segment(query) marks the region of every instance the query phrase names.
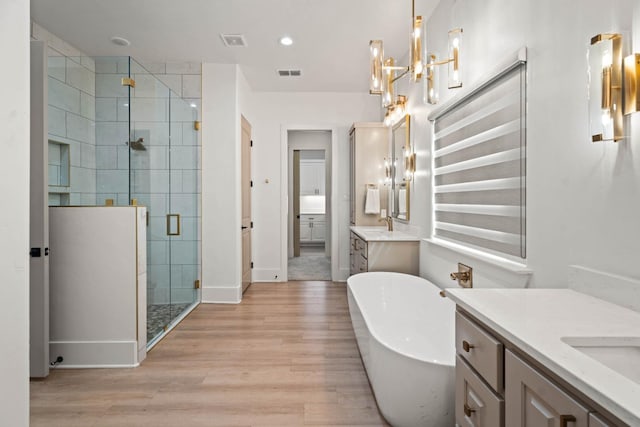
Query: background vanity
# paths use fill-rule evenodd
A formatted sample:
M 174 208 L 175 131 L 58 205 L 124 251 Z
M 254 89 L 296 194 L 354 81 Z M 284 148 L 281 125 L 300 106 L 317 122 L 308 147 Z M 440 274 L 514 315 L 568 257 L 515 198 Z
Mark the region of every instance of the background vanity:
M 405 273 L 415 275 L 419 275 L 419 238 L 417 233 L 407 230 L 389 230 L 386 223 L 381 222 L 386 215 L 373 215 L 364 213 L 366 190 L 368 185 L 375 185 L 379 188 L 381 208 L 391 216 L 386 220 L 408 220 L 410 214 L 409 191 L 410 176 L 408 172 L 406 157 L 410 157 L 409 129 L 410 117 L 407 115 L 391 128 L 379 123 L 355 123 L 351 130 L 351 221 L 350 274 L 372 271 L 388 271 Z

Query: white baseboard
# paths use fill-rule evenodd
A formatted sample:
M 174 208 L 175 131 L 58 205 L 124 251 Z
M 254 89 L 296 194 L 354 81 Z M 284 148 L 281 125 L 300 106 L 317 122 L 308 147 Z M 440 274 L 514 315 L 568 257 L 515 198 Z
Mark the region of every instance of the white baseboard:
M 237 304 L 241 302 L 241 294 L 242 292 L 241 287 L 221 287 L 211 288 L 203 287 L 201 295 L 201 303 L 218 303 Z
M 50 341 L 49 345 L 50 349 L 50 360 L 55 361 L 58 356 L 62 356 L 64 360 L 61 364 L 56 365 L 56 369 L 61 368 L 113 368 L 134 367 L 139 365 L 137 345 L 137 341 Z
M 342 268 L 338 270 L 338 277 L 333 279 L 335 280 L 334 281 L 342 282 L 346 282 L 346 281 L 350 274 L 350 272 L 349 268 L 343 269 L 345 268 Z
M 287 277 L 283 277 L 282 271 L 279 269 L 254 269 L 252 272 L 252 282 L 280 282 L 287 281 Z

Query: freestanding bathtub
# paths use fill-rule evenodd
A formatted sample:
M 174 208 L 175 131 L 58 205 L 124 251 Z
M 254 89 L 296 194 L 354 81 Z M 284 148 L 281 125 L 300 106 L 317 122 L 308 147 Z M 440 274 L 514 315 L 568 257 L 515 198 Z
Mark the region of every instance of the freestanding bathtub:
M 387 421 L 395 427 L 450 427 L 454 425 L 455 384 L 455 354 L 454 327 L 455 305 L 450 299 L 439 296 L 440 288 L 425 279 L 405 274 L 386 272 L 369 272 L 351 276 L 348 280 L 348 300 L 350 313 L 361 356 L 380 411 Z

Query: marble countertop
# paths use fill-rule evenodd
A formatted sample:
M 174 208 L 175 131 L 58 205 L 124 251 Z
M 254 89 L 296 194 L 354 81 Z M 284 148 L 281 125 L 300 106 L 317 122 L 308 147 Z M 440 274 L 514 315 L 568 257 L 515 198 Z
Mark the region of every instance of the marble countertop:
M 351 226 L 350 229 L 356 234 L 364 240 L 368 242 L 404 241 L 420 241 L 419 237 L 416 235 L 406 231 L 388 231 L 386 226 Z
M 447 296 L 494 331 L 527 353 L 533 358 L 626 423 L 640 426 L 640 384 L 581 352 L 563 341 L 578 341 L 581 337 L 586 340 L 605 340 L 609 338 L 628 338 L 637 345 L 640 341 L 640 313 L 625 308 L 569 289 L 466 289 L 450 288 L 445 290 Z

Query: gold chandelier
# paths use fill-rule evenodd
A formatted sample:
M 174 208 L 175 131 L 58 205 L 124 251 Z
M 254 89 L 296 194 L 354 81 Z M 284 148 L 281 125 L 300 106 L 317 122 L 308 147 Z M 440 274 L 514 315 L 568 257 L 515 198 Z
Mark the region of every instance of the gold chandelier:
M 436 66 L 443 65 L 448 65 L 448 88 L 458 88 L 462 86 L 460 71 L 460 55 L 462 32 L 461 28 L 454 29 L 449 31 L 448 44 L 448 54 L 447 59 L 439 61 L 435 54 L 427 54 L 426 49 L 424 22 L 422 16 L 415 16 L 415 0 L 412 0 L 412 24 L 410 62 L 409 66 L 400 66 L 396 65 L 394 58 L 384 58 L 383 40 L 370 40 L 370 94 L 382 95 L 382 105 L 389 111 L 390 107 L 395 107 L 398 102 L 395 92 L 394 84 L 399 79 L 410 73 L 412 82 L 419 82 L 425 74 L 425 101 L 432 104 L 437 103 L 438 96 L 435 89 L 436 71 Z M 428 58 L 425 63 L 424 58 Z

